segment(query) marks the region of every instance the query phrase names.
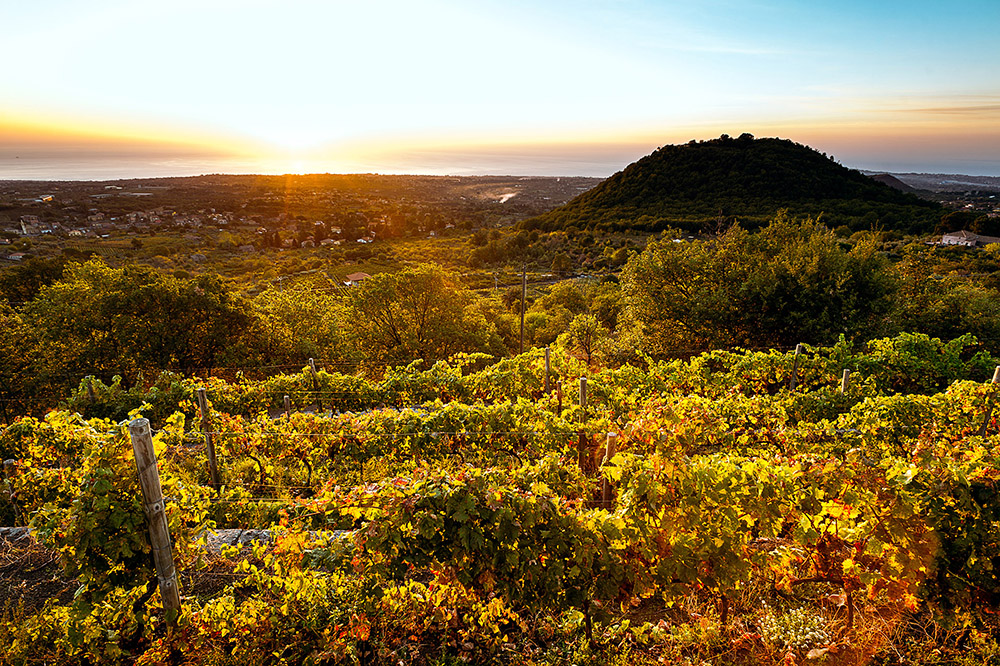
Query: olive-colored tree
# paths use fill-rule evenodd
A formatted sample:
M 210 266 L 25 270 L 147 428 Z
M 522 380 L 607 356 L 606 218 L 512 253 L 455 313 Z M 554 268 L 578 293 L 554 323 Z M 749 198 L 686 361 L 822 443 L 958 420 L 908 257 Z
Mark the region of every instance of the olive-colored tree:
M 37 356 L 33 359 L 38 378 L 50 377 L 52 384 L 75 385 L 83 375 L 94 374 L 109 380 L 111 375 L 120 374 L 131 382 L 141 373 L 153 378 L 163 369 L 194 370 L 254 359 L 256 318 L 246 302 L 225 287 L 217 277 L 211 276 L 183 279 L 162 275 L 149 268 L 136 266 L 110 267 L 97 259 L 81 264 L 71 264 L 60 281 L 42 288 L 36 297 L 21 310 L 23 326 L 34 339 Z
M 869 338 L 885 330 L 896 286 L 886 260 L 876 250 L 875 240 L 864 240 L 846 248 L 834 234 L 814 220 L 794 220 L 783 213 L 755 235 L 735 225 L 717 239 L 676 242 L 668 235 L 650 243 L 644 251 L 630 259 L 622 275 L 623 311 L 621 328 L 631 345 L 656 356 L 721 347 L 791 346 L 798 342 L 822 343 L 834 340 L 842 333 L 850 337 Z
M 407 364 L 418 357 L 431 363 L 459 352 L 491 351 L 496 342 L 497 329 L 487 318 L 474 293 L 462 287 L 457 277 L 434 265 L 422 264 L 396 273 L 381 273 L 352 288 L 345 309 L 344 334 L 370 365 L 386 365 Z

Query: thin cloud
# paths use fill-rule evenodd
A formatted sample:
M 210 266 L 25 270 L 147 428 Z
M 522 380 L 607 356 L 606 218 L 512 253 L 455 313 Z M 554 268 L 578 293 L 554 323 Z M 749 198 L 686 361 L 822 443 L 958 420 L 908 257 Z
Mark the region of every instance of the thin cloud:
M 888 103 L 884 100 L 869 100 L 867 105 L 870 110 L 882 113 L 904 114 L 915 116 L 958 116 L 967 118 L 992 117 L 1000 114 L 1000 97 L 993 95 L 948 95 L 935 100 L 919 97 L 913 97 L 909 99 L 899 100 L 894 103 Z
M 935 115 L 960 115 L 967 116 L 994 115 L 1000 113 L 1000 104 L 979 104 L 977 105 L 959 105 L 903 109 L 901 111 L 907 113 Z

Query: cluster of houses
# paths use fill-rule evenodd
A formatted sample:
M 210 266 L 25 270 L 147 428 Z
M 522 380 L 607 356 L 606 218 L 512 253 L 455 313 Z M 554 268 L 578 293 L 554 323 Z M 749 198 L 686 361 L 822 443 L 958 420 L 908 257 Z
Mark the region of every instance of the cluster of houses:
M 995 218 L 1000 217 L 1000 201 L 998 201 L 998 194 L 979 191 L 967 191 L 965 192 L 954 192 L 950 198 L 942 199 L 941 203 L 948 208 L 973 213 L 985 214 L 988 218 Z
M 107 237 L 108 232 L 125 229 L 139 231 L 148 231 L 154 227 L 167 223 L 173 226 L 201 226 L 201 220 L 183 217 L 174 217 L 170 211 L 154 211 L 132 212 L 120 217 L 108 217 L 102 212 L 92 209 L 87 215 L 85 220 L 44 221 L 35 215 L 22 215 L 14 225 L 2 230 L 7 233 L 28 237 L 52 234 L 73 237 Z
M 4 230 L 26 236 L 49 234 L 62 230 L 62 226 L 57 222 L 43 222 L 37 215 L 22 215 L 19 220 L 19 226 Z
M 152 210 L 131 212 L 118 216 L 110 216 L 96 209 L 91 209 L 84 218 L 71 218 L 61 221 L 42 220 L 38 215 L 26 214 L 0 231 L 7 233 L 0 237 L 0 245 L 10 245 L 12 236 L 36 237 L 50 234 L 63 237 L 108 238 L 114 233 L 146 233 L 169 226 L 171 230 L 188 229 L 192 231 L 184 236 L 194 242 L 202 240 L 194 231 L 215 228 L 221 230 L 231 225 L 251 228 L 264 221 L 256 215 L 249 218 L 228 212 L 218 213 L 213 210 L 201 211 L 197 214 L 183 214 L 164 208 L 159 208 Z M 314 227 L 323 227 L 325 234 L 316 234 L 321 240 L 309 238 L 299 243 L 292 237 L 281 239 L 281 247 L 296 247 L 339 246 L 352 241 L 345 237 L 340 226 L 328 226 L 323 222 L 314 222 Z M 287 227 L 297 223 L 286 213 L 282 213 L 275 221 L 279 227 Z M 362 237 L 353 239 L 357 244 L 369 244 L 375 242 L 375 233 L 369 229 Z M 0 260 L 21 261 L 27 256 L 22 251 L 6 255 L 0 254 Z M 257 251 L 254 245 L 244 244 L 235 249 L 243 254 Z M 258 225 L 255 232 L 261 237 L 269 233 L 269 229 Z M 202 255 L 193 255 L 191 260 L 198 261 Z

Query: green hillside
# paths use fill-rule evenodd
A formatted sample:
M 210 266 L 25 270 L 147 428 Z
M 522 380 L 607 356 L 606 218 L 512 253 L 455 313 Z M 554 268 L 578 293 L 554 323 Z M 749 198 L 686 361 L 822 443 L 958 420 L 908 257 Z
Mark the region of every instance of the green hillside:
M 931 232 L 943 212 L 939 205 L 899 191 L 840 164 L 833 159 L 806 146 L 787 140 L 774 138 L 756 139 L 746 133 L 735 139 L 724 135 L 718 139 L 664 146 L 561 207 L 521 223 L 526 228 L 552 231 L 572 227 L 583 229 L 658 231 L 672 226 L 695 231 L 736 219 L 749 228 L 763 223 L 783 207 L 795 214 L 823 215 L 826 224 L 867 230 L 874 225 L 907 233 Z

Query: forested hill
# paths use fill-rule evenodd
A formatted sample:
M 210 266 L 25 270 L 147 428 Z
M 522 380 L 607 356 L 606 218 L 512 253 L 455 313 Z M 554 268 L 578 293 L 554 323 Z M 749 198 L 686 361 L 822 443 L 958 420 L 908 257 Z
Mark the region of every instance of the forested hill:
M 783 207 L 795 214 L 822 215 L 829 226 L 846 225 L 856 230 L 878 227 L 909 233 L 931 232 L 943 213 L 939 205 L 899 191 L 839 164 L 834 159 L 806 146 L 788 140 L 773 138 L 756 139 L 747 133 L 735 139 L 724 135 L 718 139 L 664 146 L 561 207 L 521 223 L 527 229 L 557 230 L 572 227 L 583 229 L 658 231 L 672 226 L 695 231 L 737 218 L 747 228 L 761 225 Z

